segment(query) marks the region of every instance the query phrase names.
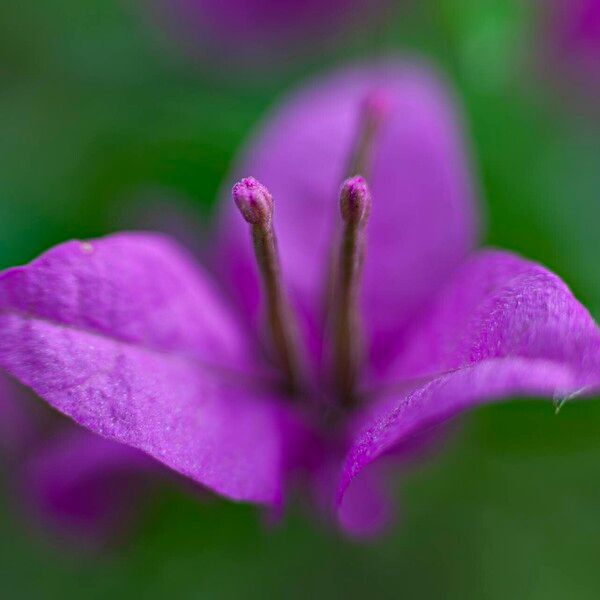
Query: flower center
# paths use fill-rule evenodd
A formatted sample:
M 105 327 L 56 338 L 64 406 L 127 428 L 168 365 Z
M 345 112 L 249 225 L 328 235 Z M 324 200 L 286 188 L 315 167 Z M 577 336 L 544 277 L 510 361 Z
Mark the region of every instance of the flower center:
M 365 253 L 365 229 L 371 209 L 371 194 L 365 178 L 369 173 L 375 139 L 387 111 L 387 98 L 378 91 L 368 93 L 361 105 L 358 132 L 347 164 L 347 178 L 340 188 L 339 205 L 342 222 L 342 230 L 331 275 L 333 282 L 333 299 L 330 305 L 333 382 L 339 406 L 352 409 L 357 403 L 356 387 L 362 354 L 360 313 L 359 308 L 360 287 Z M 275 361 L 283 371 L 288 390 L 292 395 L 298 392 L 301 383 L 296 320 L 282 282 L 280 261 L 273 221 L 274 201 L 267 188 L 252 177 L 246 177 L 234 185 L 232 192 L 234 201 L 244 218 L 250 226 L 255 255 L 261 279 L 265 302 L 267 329 Z

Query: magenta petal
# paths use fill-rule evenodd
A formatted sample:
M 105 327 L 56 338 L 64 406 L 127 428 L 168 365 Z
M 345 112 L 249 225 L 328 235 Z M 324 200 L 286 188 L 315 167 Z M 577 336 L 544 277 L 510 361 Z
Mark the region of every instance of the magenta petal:
M 406 339 L 406 353 L 398 362 L 393 372 L 399 379 L 413 377 L 395 392 L 392 386 L 381 400 L 357 421 L 357 432 L 347 454 L 337 501 L 342 503 L 346 489 L 354 477 L 373 460 L 463 411 L 487 403 L 516 396 L 546 396 L 562 402 L 580 395 L 590 395 L 600 390 L 600 331 L 590 315 L 558 277 L 540 266 L 508 253 L 485 251 L 475 255 L 459 271 L 430 309 L 421 316 Z
M 241 358 L 248 355 L 246 344 L 237 323 L 218 295 L 216 288 L 185 251 L 165 236 L 145 233 L 125 233 L 87 242 L 73 241 L 56 246 L 26 266 L 10 269 L 1 274 L 0 291 L 0 308 L 24 315 L 35 315 L 38 319 L 104 335 L 126 343 L 138 344 L 160 351 L 176 351 L 222 366 L 239 366 Z
M 385 486 L 387 472 L 383 472 L 378 463 L 360 472 L 344 496 L 344 500 L 340 505 L 337 512 L 338 523 L 343 530 L 351 536 L 364 539 L 382 534 L 394 518 L 394 507 L 390 497 L 390 492 Z
M 480 405 L 515 396 L 547 396 L 562 401 L 585 391 L 581 380 L 572 369 L 558 362 L 517 357 L 489 359 L 437 377 L 409 392 L 401 393 L 382 401 L 378 409 L 365 420 L 363 426 L 355 437 L 345 461 L 336 501 L 341 507 L 347 489 L 354 478 L 369 464 L 411 437 L 438 425 L 464 411 Z M 600 381 L 599 376 L 594 386 L 587 389 L 588 393 L 597 391 Z
M 583 95 L 585 99 L 597 101 L 597 95 L 600 90 L 600 0 L 548 0 L 540 5 L 543 24 L 538 40 L 542 42 L 542 66 L 545 75 L 555 79 L 559 77 L 563 79 L 563 86 L 572 93 L 573 89 Z
M 470 179 L 455 106 L 446 88 L 429 70 L 396 59 L 339 71 L 312 84 L 287 100 L 253 142 L 232 177 L 253 175 L 269 188 L 275 201 L 275 222 L 283 265 L 283 274 L 305 320 L 315 353 L 319 348 L 327 277 L 339 214 L 338 193 L 356 134 L 361 103 L 369 92 L 378 91 L 386 96 L 390 111 L 376 146 L 371 184 L 373 206 L 369 224 L 364 281 L 364 308 L 366 331 L 376 360 L 382 360 L 396 343 L 398 330 L 471 249 L 475 238 L 475 218 Z M 220 232 L 219 267 L 245 309 L 255 315 L 259 300 L 253 255 L 246 224 L 226 197 Z
M 35 415 L 30 414 L 29 399 L 21 387 L 17 383 L 0 371 L 0 452 L 3 460 L 11 461 L 21 454 L 36 437 L 38 428 Z
M 193 27 L 198 41 L 205 43 L 207 37 L 220 46 L 221 52 L 229 52 L 234 49 L 252 52 L 270 43 L 289 44 L 296 41 L 300 38 L 304 40 L 312 34 L 334 32 L 337 25 L 353 16 L 353 12 L 364 8 L 367 3 L 362 0 L 334 0 L 324 3 L 319 0 L 231 0 L 225 2 L 218 0 L 171 0 L 166 3 L 169 9 L 179 17 L 183 25 L 189 29 Z
M 143 475 L 158 471 L 157 464 L 146 455 L 127 446 L 115 443 L 81 429 L 69 428 L 38 447 L 33 455 L 23 466 L 23 485 L 24 501 L 45 526 L 75 540 L 82 541 L 82 538 L 93 544 L 101 543 L 127 523 L 128 518 L 133 517 L 135 500 L 139 501 L 143 489 L 142 480 Z
M 98 434 L 143 450 L 169 467 L 222 494 L 235 499 L 272 503 L 280 499 L 284 465 L 284 447 L 281 410 L 275 399 L 235 373 L 206 365 L 200 358 L 223 364 L 241 358 L 242 339 L 204 277 L 189 263 L 188 258 L 162 237 L 142 235 L 120 235 L 88 243 L 70 242 L 54 248 L 29 265 L 7 271 L 0 276 L 0 365 L 64 414 Z
M 585 378 L 587 372 L 594 380 L 600 372 L 600 331 L 588 312 L 574 297 L 564 282 L 542 266 L 507 252 L 484 250 L 474 254 L 457 272 L 433 302 L 414 322 L 403 338 L 403 351 L 390 371 L 389 377 L 394 380 L 427 376 L 459 368 L 485 359 L 515 356 L 534 359 L 547 359 L 564 364 Z

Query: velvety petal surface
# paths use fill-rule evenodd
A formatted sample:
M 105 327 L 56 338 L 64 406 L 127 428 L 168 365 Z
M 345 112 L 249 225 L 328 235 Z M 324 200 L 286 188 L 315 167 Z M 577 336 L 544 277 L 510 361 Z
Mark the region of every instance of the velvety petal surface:
M 369 225 L 364 276 L 363 308 L 366 334 L 375 360 L 383 361 L 389 347 L 395 346 L 397 332 L 418 307 L 441 284 L 472 247 L 475 237 L 475 218 L 470 180 L 459 118 L 451 95 L 434 73 L 423 67 L 399 60 L 388 60 L 343 70 L 313 82 L 283 102 L 252 141 L 229 181 L 248 174 L 257 178 L 271 190 L 275 203 L 275 223 L 283 266 L 283 276 L 300 310 L 314 353 L 320 348 L 327 282 L 339 219 L 338 193 L 357 133 L 361 105 L 368 94 L 379 91 L 390 108 L 375 145 L 371 184 L 373 204 Z M 224 193 L 217 261 L 220 269 L 246 310 L 255 315 L 260 300 L 248 227 L 234 208 L 227 188 Z
M 37 319 L 60 323 L 73 328 L 92 331 L 127 343 L 138 344 L 160 351 L 177 351 L 220 366 L 241 367 L 249 353 L 238 323 L 219 296 L 216 288 L 185 251 L 167 237 L 157 234 L 127 233 L 114 235 L 95 241 L 72 241 L 56 246 L 28 265 L 7 270 L 2 275 L 0 294 L 0 309 L 8 309 L 12 314 L 35 315 Z
M 542 266 L 508 252 L 489 250 L 483 250 L 473 254 L 462 266 L 435 299 L 415 318 L 403 336 L 402 351 L 390 371 L 390 379 L 398 381 L 405 379 L 427 376 L 463 367 L 490 358 L 518 357 L 551 360 L 563 363 L 583 378 L 589 374 L 593 378 L 597 377 L 600 363 L 600 331 L 589 313 L 573 296 L 567 285 L 557 276 Z
M 205 275 L 192 264 L 186 254 L 162 236 L 123 234 L 89 242 L 69 242 L 56 247 L 26 266 L 8 270 L 0 275 L 0 365 L 64 414 L 101 436 L 136 447 L 177 471 L 222 494 L 235 499 L 273 503 L 280 499 L 284 465 L 284 428 L 280 405 L 255 380 L 232 370 L 233 366 L 243 367 L 250 361 L 242 335 Z
M 504 252 L 482 251 L 467 261 L 431 306 L 417 320 L 406 338 L 406 353 L 399 360 L 393 372 L 398 377 L 398 388 L 390 386 L 368 412 L 357 420 L 356 433 L 345 460 L 337 501 L 342 504 L 347 486 L 360 471 L 378 457 L 467 409 L 513 396 L 549 397 L 561 402 L 577 396 L 596 393 L 600 388 L 600 331 L 588 312 L 572 295 L 565 283 L 541 266 Z

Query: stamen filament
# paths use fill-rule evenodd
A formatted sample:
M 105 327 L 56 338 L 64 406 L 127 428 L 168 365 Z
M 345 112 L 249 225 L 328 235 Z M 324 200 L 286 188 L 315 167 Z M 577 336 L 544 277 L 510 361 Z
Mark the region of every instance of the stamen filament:
M 356 383 L 358 368 L 361 359 L 359 339 L 361 335 L 358 303 L 365 249 L 365 227 L 371 210 L 371 196 L 366 181 L 360 175 L 346 180 L 340 189 L 340 208 L 344 225 L 339 255 L 339 261 L 334 300 L 334 312 L 333 353 L 334 382 L 341 402 L 345 407 L 351 407 L 356 404 Z
M 273 200 L 267 188 L 252 177 L 243 179 L 234 186 L 232 192 L 234 200 L 244 218 L 251 226 L 251 232 L 255 254 L 261 277 L 266 300 L 267 325 L 277 359 L 283 371 L 290 392 L 298 391 L 299 376 L 296 346 L 296 334 L 290 307 L 282 285 L 279 256 L 272 217 L 273 213 Z
M 347 177 L 358 175 L 365 177 L 369 177 L 372 160 L 373 146 L 381 125 L 388 111 L 388 100 L 384 93 L 374 90 L 367 94 L 362 102 L 359 121 L 359 129 L 347 167 Z

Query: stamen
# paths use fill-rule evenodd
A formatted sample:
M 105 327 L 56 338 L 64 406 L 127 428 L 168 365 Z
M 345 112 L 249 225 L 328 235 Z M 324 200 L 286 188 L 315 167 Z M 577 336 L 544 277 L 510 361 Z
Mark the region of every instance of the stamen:
M 377 90 L 373 90 L 366 95 L 362 102 L 360 110 L 359 128 L 347 168 L 347 176 L 361 175 L 369 178 L 370 172 L 372 151 L 375 139 L 379 131 L 381 125 L 389 111 L 389 101 L 387 96 L 384 92 Z
M 335 385 L 341 401 L 345 406 L 350 407 L 356 403 L 355 388 L 358 367 L 360 360 L 360 324 L 358 304 L 365 248 L 365 228 L 371 209 L 371 195 L 364 177 L 356 176 L 344 181 L 340 191 L 340 210 L 344 224 L 340 249 L 334 301 L 334 328 L 333 353 Z
M 352 177 L 360 175 L 366 178 L 370 176 L 372 162 L 373 149 L 382 125 L 390 112 L 391 107 L 389 95 L 384 89 L 372 88 L 366 93 L 361 102 L 359 108 L 357 133 L 349 154 L 345 177 Z M 325 303 L 327 315 L 331 315 L 333 310 L 332 303 L 335 292 L 334 288 L 335 276 L 338 266 L 338 246 L 332 248 L 327 275 Z
M 296 337 L 290 307 L 284 292 L 280 272 L 280 262 L 272 219 L 274 206 L 272 197 L 266 187 L 253 178 L 248 176 L 234 185 L 232 192 L 233 198 L 243 217 L 250 224 L 255 254 L 262 279 L 262 283 L 266 298 L 266 306 L 268 327 L 278 361 L 285 374 L 287 384 L 291 392 L 297 391 L 298 385 L 298 365 L 295 341 Z

